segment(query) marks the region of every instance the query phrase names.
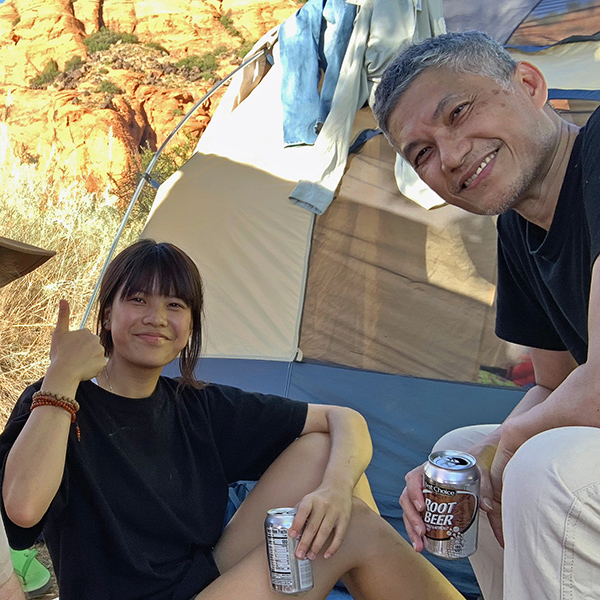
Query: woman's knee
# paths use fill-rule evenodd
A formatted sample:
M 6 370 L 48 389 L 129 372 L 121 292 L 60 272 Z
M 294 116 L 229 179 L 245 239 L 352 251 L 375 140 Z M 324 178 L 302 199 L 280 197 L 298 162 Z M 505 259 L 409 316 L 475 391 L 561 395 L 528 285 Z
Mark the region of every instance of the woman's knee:
M 304 465 L 311 466 L 311 470 L 324 470 L 329 459 L 331 446 L 331 441 L 328 433 L 323 433 L 313 432 L 301 436 L 294 441 L 286 450 L 286 454 L 292 455 L 294 461 L 302 461 Z

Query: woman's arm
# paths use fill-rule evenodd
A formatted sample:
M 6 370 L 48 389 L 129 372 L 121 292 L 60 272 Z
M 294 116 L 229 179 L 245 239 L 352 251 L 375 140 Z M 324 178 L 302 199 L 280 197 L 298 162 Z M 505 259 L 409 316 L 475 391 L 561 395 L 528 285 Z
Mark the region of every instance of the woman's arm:
M 29 528 L 38 523 L 46 512 L 60 485 L 64 469 L 68 437 L 71 425 L 71 414 L 63 408 L 52 406 L 39 406 L 33 410 L 7 457 L 2 488 L 4 507 L 9 519 L 20 527 Z M 42 383 L 41 391 L 74 399 L 80 382 L 98 374 L 105 365 L 104 351 L 97 336 L 86 330 L 69 331 L 69 304 L 61 300 L 56 328 L 52 336 L 51 353 L 51 364 Z
M 306 555 L 310 558 L 314 558 L 324 546 L 333 532 L 333 536 L 324 553 L 325 559 L 337 552 L 349 524 L 353 496 L 356 487 L 372 457 L 372 443 L 366 422 L 360 414 L 352 409 L 343 407 L 311 404 L 308 408 L 306 423 L 301 435 L 317 432 L 330 434 L 330 449 L 329 456 L 321 484 L 316 490 L 302 499 L 298 506 L 298 511 L 291 530 L 292 537 L 303 534 L 296 553 L 299 557 Z

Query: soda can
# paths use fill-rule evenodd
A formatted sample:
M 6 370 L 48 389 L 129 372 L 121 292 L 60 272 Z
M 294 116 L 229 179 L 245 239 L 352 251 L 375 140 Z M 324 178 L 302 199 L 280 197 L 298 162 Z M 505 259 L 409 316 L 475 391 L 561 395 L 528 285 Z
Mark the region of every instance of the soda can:
M 439 451 L 431 454 L 424 470 L 424 487 L 425 507 L 423 517 L 426 531 L 424 541 L 425 549 L 437 556 L 447 559 L 458 559 L 468 557 L 477 550 L 479 494 L 480 480 L 476 460 L 472 455 L 457 451 Z
M 289 594 L 294 594 L 310 590 L 313 586 L 313 578 L 311 561 L 307 559 L 298 559 L 294 554 L 300 538 L 290 538 L 289 533 L 296 512 L 296 508 L 276 508 L 268 511 L 265 523 L 266 542 L 272 588 L 277 592 Z

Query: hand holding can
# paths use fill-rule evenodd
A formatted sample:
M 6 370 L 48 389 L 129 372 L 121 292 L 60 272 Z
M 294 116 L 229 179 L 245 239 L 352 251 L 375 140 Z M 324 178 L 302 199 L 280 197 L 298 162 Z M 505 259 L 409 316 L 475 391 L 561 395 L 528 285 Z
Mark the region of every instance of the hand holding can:
M 296 508 L 276 508 L 268 511 L 265 523 L 267 550 L 272 588 L 277 592 L 289 594 L 295 594 L 312 589 L 313 585 L 312 568 L 311 561 L 307 559 L 298 559 L 295 555 L 296 548 L 300 538 L 290 538 L 289 533 L 296 512 Z
M 466 558 L 475 552 L 477 548 L 479 495 L 479 473 L 476 460 L 471 454 L 455 451 L 439 451 L 431 454 L 424 470 L 424 487 L 423 492 L 425 503 L 423 518 L 425 525 L 424 545 L 426 550 L 437 556 L 448 559 Z

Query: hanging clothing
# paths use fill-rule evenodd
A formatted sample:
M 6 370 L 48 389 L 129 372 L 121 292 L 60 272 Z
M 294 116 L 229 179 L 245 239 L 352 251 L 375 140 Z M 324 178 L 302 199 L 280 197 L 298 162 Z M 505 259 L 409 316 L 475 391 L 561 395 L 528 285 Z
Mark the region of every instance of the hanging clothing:
M 337 83 L 341 67 L 351 34 L 356 13 L 356 5 L 348 3 L 344 0 L 309 0 L 304 6 L 282 24 L 279 31 L 280 57 L 283 70 L 281 90 L 281 98 L 283 110 L 283 137 L 285 146 L 308 144 L 314 144 L 318 134 L 329 113 L 333 96 Z M 319 90 L 322 75 L 323 80 Z
M 331 109 L 313 147 L 312 162 L 290 196 L 290 200 L 317 214 L 322 214 L 331 202 L 344 171 L 349 149 L 352 126 L 357 111 L 367 103 L 371 104 L 375 88 L 387 66 L 405 44 L 419 41 L 445 32 L 441 0 L 347 0 L 357 6 L 358 11 L 332 100 Z M 420 189 L 425 187 L 415 175 L 410 184 Z M 443 203 L 430 189 L 437 205 Z

